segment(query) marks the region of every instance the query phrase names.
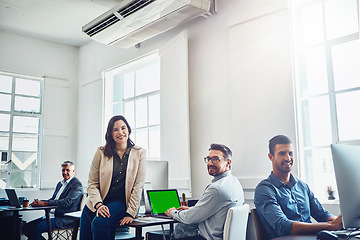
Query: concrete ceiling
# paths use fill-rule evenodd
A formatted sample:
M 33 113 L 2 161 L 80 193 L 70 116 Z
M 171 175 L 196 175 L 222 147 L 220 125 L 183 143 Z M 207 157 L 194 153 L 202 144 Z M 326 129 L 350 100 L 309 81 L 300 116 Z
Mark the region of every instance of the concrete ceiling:
M 123 0 L 0 0 L 0 31 L 8 32 L 30 37 L 76 46 L 81 46 L 92 41 L 86 34 L 82 32 L 82 26 L 86 24 L 106 11 L 120 3 Z

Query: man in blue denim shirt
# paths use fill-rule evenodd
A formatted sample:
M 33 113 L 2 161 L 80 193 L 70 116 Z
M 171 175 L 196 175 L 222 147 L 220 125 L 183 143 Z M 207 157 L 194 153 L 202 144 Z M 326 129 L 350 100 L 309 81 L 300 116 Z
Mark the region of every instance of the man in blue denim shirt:
M 260 219 L 266 230 L 270 239 L 282 236 L 289 235 L 314 234 L 322 230 L 338 230 L 342 228 L 342 219 L 341 215 L 335 217 L 323 208 L 306 183 L 296 178 L 290 173 L 294 162 L 293 146 L 291 140 L 287 137 L 283 135 L 279 135 L 272 138 L 269 142 L 269 152 L 268 157 L 272 162 L 273 170 L 268 178 L 260 182 L 255 190 L 255 196 L 254 200 L 256 209 Z M 318 223 L 311 223 L 311 215 Z

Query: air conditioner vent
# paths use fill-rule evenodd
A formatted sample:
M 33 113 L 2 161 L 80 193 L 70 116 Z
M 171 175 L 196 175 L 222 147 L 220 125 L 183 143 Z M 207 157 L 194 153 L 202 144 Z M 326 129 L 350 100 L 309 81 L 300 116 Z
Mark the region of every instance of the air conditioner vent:
M 115 45 L 124 48 L 128 48 L 177 26 L 198 16 L 209 16 L 212 14 L 211 9 L 215 4 L 214 0 L 121 0 L 121 4 L 117 5 L 93 20 L 82 27 L 82 31 L 95 40 L 99 42 L 111 45 Z
M 124 7 L 120 9 L 119 9 L 118 13 L 122 16 L 125 17 L 142 8 L 151 3 L 155 1 L 156 0 L 135 0 Z
M 86 30 L 85 33 L 90 36 L 90 37 L 112 25 L 124 18 L 130 15 L 140 9 L 157 0 L 135 0 L 121 8 L 113 14 L 102 20 L 102 21 L 95 25 L 91 28 Z M 120 14 L 120 18 L 116 16 L 116 15 Z

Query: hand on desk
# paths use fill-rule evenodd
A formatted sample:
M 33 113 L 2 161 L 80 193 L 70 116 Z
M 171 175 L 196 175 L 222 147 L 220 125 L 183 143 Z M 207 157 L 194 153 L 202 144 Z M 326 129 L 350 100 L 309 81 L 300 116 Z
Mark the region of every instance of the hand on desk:
M 180 206 L 180 207 L 176 209 L 178 210 L 187 210 L 191 207 L 185 206 Z
M 41 206 L 48 206 L 48 201 L 42 201 L 38 199 L 34 199 L 34 201 L 29 205 L 34 207 Z
M 343 224 L 342 223 L 342 215 L 340 214 L 335 218 L 329 218 L 328 221 L 330 224 L 330 229 L 328 230 L 337 230 L 342 229 Z
M 166 215 L 170 217 L 171 210 L 172 211 L 177 209 L 174 207 L 169 209 L 165 212 Z
M 129 216 L 125 217 L 124 218 L 120 220 L 119 224 L 121 225 L 119 226 L 122 226 L 126 224 L 132 223 L 133 222 L 133 218 L 131 217 L 127 217 Z
M 171 211 L 176 210 L 187 210 L 191 207 L 185 206 L 180 206 L 180 207 L 176 209 L 175 207 L 168 209 L 165 213 L 166 215 L 170 217 L 170 215 Z

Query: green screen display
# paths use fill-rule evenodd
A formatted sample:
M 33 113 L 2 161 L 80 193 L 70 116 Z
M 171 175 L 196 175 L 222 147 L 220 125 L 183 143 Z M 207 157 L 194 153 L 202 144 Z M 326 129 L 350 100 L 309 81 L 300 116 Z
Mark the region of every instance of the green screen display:
M 173 207 L 177 208 L 180 207 L 179 199 L 176 190 L 166 190 L 164 191 L 148 191 L 148 195 L 152 210 L 152 213 L 156 215 L 157 214 L 161 214 L 165 213 L 168 209 Z

